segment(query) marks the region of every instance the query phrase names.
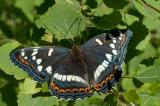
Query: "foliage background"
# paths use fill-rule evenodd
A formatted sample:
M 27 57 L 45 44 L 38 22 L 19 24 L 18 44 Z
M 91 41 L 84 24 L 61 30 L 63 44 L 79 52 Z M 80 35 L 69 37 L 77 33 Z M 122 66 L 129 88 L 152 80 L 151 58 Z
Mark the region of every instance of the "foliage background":
M 54 106 L 52 105 L 61 106 L 123 106 L 128 105 L 132 106 L 136 105 L 147 106 L 159 106 L 160 102 L 160 32 L 160 0 L 54 0 L 0 0 L 0 106 L 45 106 Z M 39 84 L 31 79 L 20 69 L 13 65 L 9 59 L 9 52 L 18 46 L 22 45 L 27 47 L 31 46 L 52 45 L 56 45 L 68 47 L 71 47 L 70 38 L 81 44 L 88 40 L 88 39 L 115 27 L 121 29 L 128 28 L 133 31 L 133 37 L 130 44 L 123 67 L 123 76 L 117 86 L 110 92 L 104 95 L 99 95 L 95 93 L 92 97 L 83 100 L 69 101 L 60 100 L 50 95 L 47 87 L 47 83 Z

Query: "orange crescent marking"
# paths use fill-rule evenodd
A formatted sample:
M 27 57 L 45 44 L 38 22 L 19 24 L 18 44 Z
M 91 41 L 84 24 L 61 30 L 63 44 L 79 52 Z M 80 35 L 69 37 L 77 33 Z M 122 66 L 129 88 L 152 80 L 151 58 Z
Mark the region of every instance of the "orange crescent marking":
M 66 92 L 68 93 L 72 93 L 71 89 L 67 89 Z
M 78 93 L 78 89 L 73 88 L 75 89 L 71 90 L 75 93 Z
M 115 75 L 111 74 L 110 73 L 109 80 L 113 80 L 112 79 L 114 76 Z
M 101 82 L 101 86 L 104 86 L 106 84 L 106 80 L 104 80 Z
M 95 89 L 98 90 L 102 87 L 101 86 L 100 84 L 96 84 Z
M 51 84 L 51 88 L 53 88 L 54 90 L 55 86 L 54 82 L 53 81 Z
M 86 92 L 89 92 L 90 91 L 90 87 L 87 87 L 86 90 Z
M 80 88 L 79 91 L 83 93 L 84 92 L 86 92 L 84 88 Z
M 59 92 L 61 93 L 65 93 L 65 90 L 64 89 L 60 89 Z
M 59 89 L 56 85 L 54 88 L 55 91 L 59 92 Z

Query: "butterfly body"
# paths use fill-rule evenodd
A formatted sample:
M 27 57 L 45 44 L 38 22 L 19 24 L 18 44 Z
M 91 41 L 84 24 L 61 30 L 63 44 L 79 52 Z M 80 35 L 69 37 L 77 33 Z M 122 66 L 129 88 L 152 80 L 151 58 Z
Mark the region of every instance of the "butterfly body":
M 15 50 L 11 52 L 10 57 L 12 61 L 26 72 L 27 72 L 30 77 L 39 82 L 43 82 L 47 81 L 50 82 L 49 87 L 51 94 L 59 98 L 70 99 L 74 99 L 83 98 L 87 96 L 91 96 L 94 91 L 100 93 L 104 93 L 113 87 L 120 77 L 122 72 L 121 65 L 124 59 L 127 50 L 127 46 L 132 35 L 132 33 L 129 29 L 124 31 L 118 31 L 115 33 L 106 34 L 106 33 L 97 36 L 91 39 L 85 43 L 80 47 L 73 45 L 71 49 L 60 47 L 54 46 L 40 47 L 36 47 L 26 48 Z M 116 37 L 112 36 L 114 35 L 119 35 Z

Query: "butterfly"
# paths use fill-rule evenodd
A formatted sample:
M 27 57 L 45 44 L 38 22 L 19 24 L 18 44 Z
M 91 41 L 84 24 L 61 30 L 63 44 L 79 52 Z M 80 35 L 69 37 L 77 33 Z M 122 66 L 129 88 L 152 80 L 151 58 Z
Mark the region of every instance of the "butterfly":
M 71 50 L 63 47 L 53 46 L 31 47 L 14 50 L 10 53 L 10 58 L 13 63 L 23 69 L 30 77 L 39 82 L 49 82 L 49 90 L 51 94 L 59 98 L 68 99 L 75 99 L 87 97 L 91 96 L 95 91 L 99 93 L 105 93 L 112 88 L 115 84 L 119 80 L 121 76 L 122 70 L 121 66 L 125 56 L 127 49 L 128 44 L 133 33 L 129 30 L 116 30 L 109 33 L 104 33 L 99 35 L 92 38 L 86 42 L 80 47 L 73 45 Z

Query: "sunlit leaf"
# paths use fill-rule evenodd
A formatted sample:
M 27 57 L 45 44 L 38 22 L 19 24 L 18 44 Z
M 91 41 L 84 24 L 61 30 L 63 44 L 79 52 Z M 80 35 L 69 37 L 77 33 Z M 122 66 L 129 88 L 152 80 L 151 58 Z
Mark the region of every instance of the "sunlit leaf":
M 75 8 L 71 8 L 72 6 L 70 8 L 70 4 L 56 3 L 58 4 L 56 4 L 50 8 L 49 9 L 46 13 L 47 14 L 42 15 L 36 22 L 37 26 L 39 27 L 43 27 L 47 30 L 51 32 L 53 34 L 57 36 L 55 37 L 59 40 L 64 39 L 72 39 L 77 36 L 84 30 L 87 23 L 86 24 L 86 19 L 80 14 L 80 10 L 75 10 Z
M 12 63 L 9 56 L 10 52 L 17 47 L 21 45 L 17 42 L 16 41 L 12 41 L 14 42 L 8 43 L 0 47 L 0 59 L 1 59 L 0 63 L 0 67 L 3 71 L 4 70 L 5 73 L 10 75 L 14 75 L 15 78 L 19 80 L 22 79 L 26 78 L 28 76 L 23 72 L 25 71 L 23 71 Z
M 137 94 L 135 90 L 131 89 L 125 93 L 124 96 L 125 99 L 130 102 L 138 104 L 140 103 L 140 98 L 138 94 Z
M 60 101 L 58 99 L 52 96 L 50 97 L 32 97 L 32 95 L 26 94 L 22 94 L 18 95 L 18 102 L 19 106 L 49 106 L 58 105 L 58 101 Z
M 141 98 L 141 105 L 144 106 L 159 106 L 160 102 L 159 99 L 160 101 L 160 84 L 158 83 L 148 83 L 144 84 L 140 89 L 139 88 L 137 92 Z
M 160 63 L 159 65 L 160 58 L 158 58 L 157 60 L 156 58 L 155 64 L 151 67 L 148 68 L 143 71 L 144 72 L 135 77 L 137 78 L 137 79 L 145 83 L 148 82 L 155 82 L 160 83 L 160 78 L 159 80 L 160 76 L 160 70 L 159 72 L 160 68 Z
M 40 92 L 41 88 L 36 88 L 36 84 L 38 83 L 33 80 L 29 78 L 28 78 L 26 79 L 25 79 L 24 83 L 20 85 L 20 91 L 21 89 L 20 93 L 25 94 L 34 94 L 38 92 Z

